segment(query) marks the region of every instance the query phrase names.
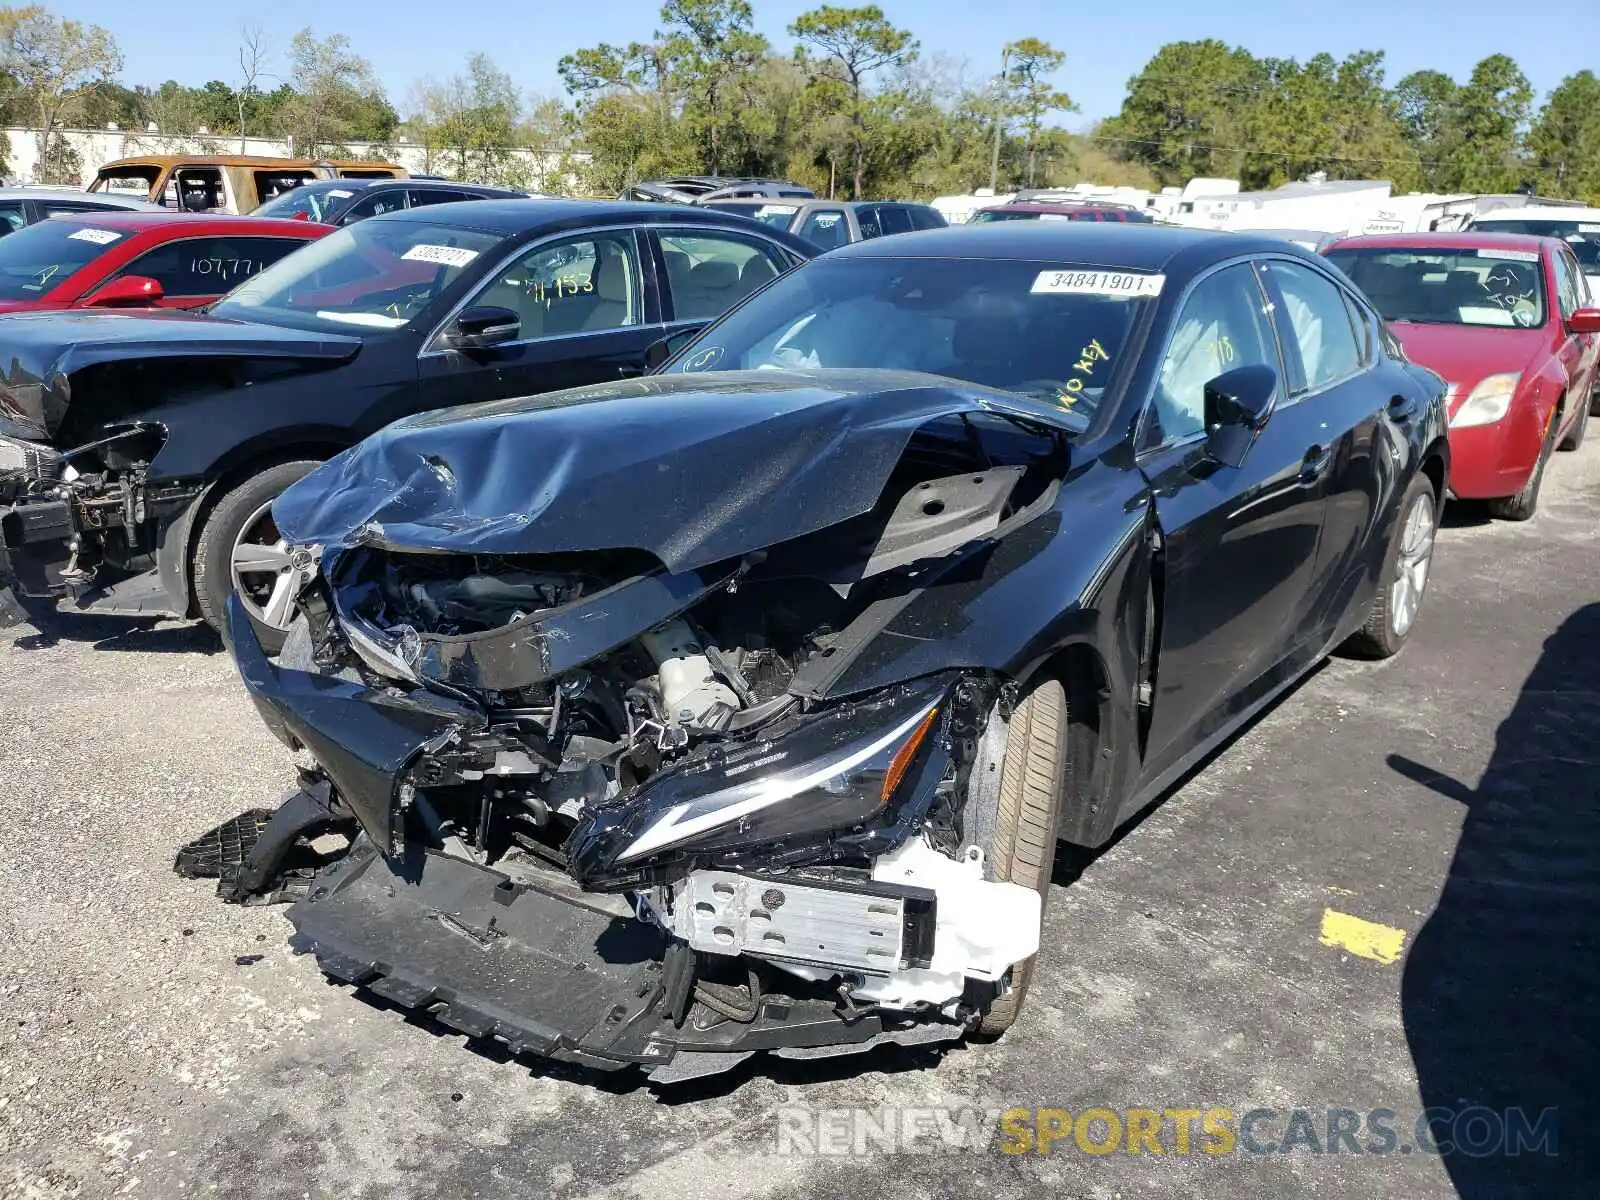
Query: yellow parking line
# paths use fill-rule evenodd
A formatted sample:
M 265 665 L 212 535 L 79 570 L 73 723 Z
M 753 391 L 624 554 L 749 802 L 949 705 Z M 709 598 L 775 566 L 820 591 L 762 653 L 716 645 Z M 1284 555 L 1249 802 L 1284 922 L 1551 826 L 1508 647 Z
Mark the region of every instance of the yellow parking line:
M 1325 946 L 1342 949 L 1352 954 L 1384 964 L 1392 964 L 1400 958 L 1406 935 L 1405 930 L 1368 921 L 1327 907 L 1323 913 L 1319 943 Z

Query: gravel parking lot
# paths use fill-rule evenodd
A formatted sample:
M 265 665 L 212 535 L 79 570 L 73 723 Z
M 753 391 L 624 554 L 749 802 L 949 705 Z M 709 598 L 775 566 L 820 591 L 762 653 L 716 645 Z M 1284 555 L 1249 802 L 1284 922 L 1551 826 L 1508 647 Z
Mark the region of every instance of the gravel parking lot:
M 998 1044 L 802 1063 L 752 1060 L 730 1075 L 658 1092 L 632 1077 L 592 1076 L 501 1056 L 324 982 L 311 959 L 293 954 L 281 910 L 229 908 L 170 868 L 178 844 L 243 809 L 270 803 L 291 783 L 291 758 L 260 726 L 214 638 L 201 628 L 48 616 L 0 640 L 0 1196 L 453 1197 L 545 1194 L 658 1197 L 1163 1195 L 1600 1196 L 1592 1113 L 1600 1088 L 1600 781 L 1600 442 L 1554 461 L 1541 513 L 1529 526 L 1448 518 L 1429 598 L 1410 647 L 1389 664 L 1331 661 L 1092 862 L 1059 865 L 1033 997 L 1018 1027 Z M 824 1130 L 893 1108 L 994 1109 L 1269 1109 L 1250 1150 L 1088 1153 L 1069 1135 L 1048 1155 L 980 1148 L 944 1155 L 818 1153 Z M 1414 1114 L 1427 1107 L 1559 1110 L 1558 1154 L 1439 1156 L 1411 1148 Z M 1395 1110 L 1400 1147 L 1375 1156 L 1324 1136 L 1326 1109 Z M 1287 1136 L 1295 1107 L 1314 1112 L 1318 1149 Z

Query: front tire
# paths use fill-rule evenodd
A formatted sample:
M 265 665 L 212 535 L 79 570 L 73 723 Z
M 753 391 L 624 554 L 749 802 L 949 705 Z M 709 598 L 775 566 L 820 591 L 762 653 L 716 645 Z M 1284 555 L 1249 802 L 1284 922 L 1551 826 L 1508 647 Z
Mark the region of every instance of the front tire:
M 1529 478 L 1522 489 L 1513 496 L 1489 500 L 1488 511 L 1496 518 L 1519 522 L 1531 519 L 1536 513 L 1543 481 L 1554 445 L 1556 431 L 1559 424 L 1558 414 L 1553 412 L 1538 457 Z
M 1560 451 L 1575 451 L 1581 447 L 1585 437 L 1588 423 L 1591 413 L 1589 405 L 1580 405 L 1580 410 L 1576 421 L 1566 438 L 1561 441 L 1558 447 Z
M 1004 744 L 998 767 L 998 785 L 971 826 L 986 854 L 986 872 L 989 878 L 1021 884 L 1038 892 L 1047 902 L 1056 846 L 1056 832 L 1071 768 L 1067 751 L 1068 713 L 1065 692 L 1060 681 L 1045 678 L 1033 686 L 1004 725 Z M 1025 1000 L 1035 961 L 1031 958 L 1013 967 L 1009 992 L 996 998 L 979 1022 L 976 1032 L 982 1038 L 996 1038 L 1012 1026 Z M 981 770 L 985 764 L 980 760 L 974 769 Z M 997 712 L 990 722 L 1000 721 Z
M 1420 473 L 1404 493 L 1399 510 L 1400 516 L 1386 553 L 1379 589 L 1365 624 L 1345 642 L 1341 649 L 1352 656 L 1370 659 L 1385 659 L 1397 654 L 1409 638 L 1425 592 L 1437 530 L 1438 505 L 1431 480 Z
M 265 652 L 276 655 L 282 648 L 295 615 L 294 599 L 310 573 L 290 562 L 289 551 L 271 519 L 271 504 L 282 492 L 321 464 L 310 461 L 293 461 L 272 466 L 247 479 L 224 494 L 206 518 L 195 547 L 193 573 L 195 596 L 203 618 L 227 640 L 226 607 L 228 598 L 237 592 Z

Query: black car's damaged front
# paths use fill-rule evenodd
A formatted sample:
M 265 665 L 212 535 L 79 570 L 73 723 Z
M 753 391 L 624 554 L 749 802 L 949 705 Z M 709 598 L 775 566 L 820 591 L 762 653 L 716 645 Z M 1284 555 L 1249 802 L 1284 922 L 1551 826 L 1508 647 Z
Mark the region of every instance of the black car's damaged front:
M 344 819 L 360 831 L 353 855 L 315 880 L 290 915 L 330 973 L 418 1003 L 449 996 L 445 1020 L 540 1052 L 605 1065 L 664 1062 L 687 1050 L 728 1052 L 959 1036 L 1038 947 L 1040 894 L 994 875 L 968 797 L 985 722 L 1010 700 L 1005 678 L 968 644 L 953 641 L 932 668 L 862 689 L 851 673 L 881 671 L 870 649 L 944 577 L 1009 569 L 995 548 L 1024 528 L 1054 532 L 1053 507 L 1069 464 L 1069 428 L 1041 405 L 919 374 L 845 371 L 828 379 L 767 372 L 643 381 L 405 421 L 345 455 L 280 501 L 277 519 L 295 540 L 320 546 L 320 574 L 303 601 L 308 621 L 275 666 L 236 621 L 240 670 L 267 723 L 287 745 L 310 749 L 327 781 L 325 808 L 300 802 L 284 821 L 294 828 Z M 541 459 L 517 473 L 513 448 L 536 431 Z M 514 975 L 533 991 L 506 996 L 495 981 Z M 1007 631 L 1023 647 L 1042 631 Z M 612 980 L 598 1009 L 593 985 Z

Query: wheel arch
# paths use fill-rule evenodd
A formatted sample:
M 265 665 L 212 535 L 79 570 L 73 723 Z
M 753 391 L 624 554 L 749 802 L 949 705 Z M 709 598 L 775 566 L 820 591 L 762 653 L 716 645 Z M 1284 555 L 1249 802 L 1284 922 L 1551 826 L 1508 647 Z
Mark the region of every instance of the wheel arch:
M 332 428 L 294 431 L 295 435 L 244 444 L 219 461 L 219 470 L 180 516 L 167 527 L 161 539 L 157 565 L 164 588 L 188 618 L 200 616 L 194 589 L 193 557 L 202 528 L 219 501 L 242 482 L 259 473 L 289 461 L 325 461 L 353 445 L 349 437 Z
M 1123 721 L 1117 709 L 1111 673 L 1099 648 L 1088 639 L 1074 639 L 1057 648 L 1037 666 L 1028 679 L 1051 678 L 1063 685 L 1067 709 L 1067 760 L 1069 764 L 1068 790 L 1063 797 L 1057 836 L 1079 846 L 1098 846 L 1111 838 L 1117 822 L 1117 798 L 1121 790 L 1115 747 Z

